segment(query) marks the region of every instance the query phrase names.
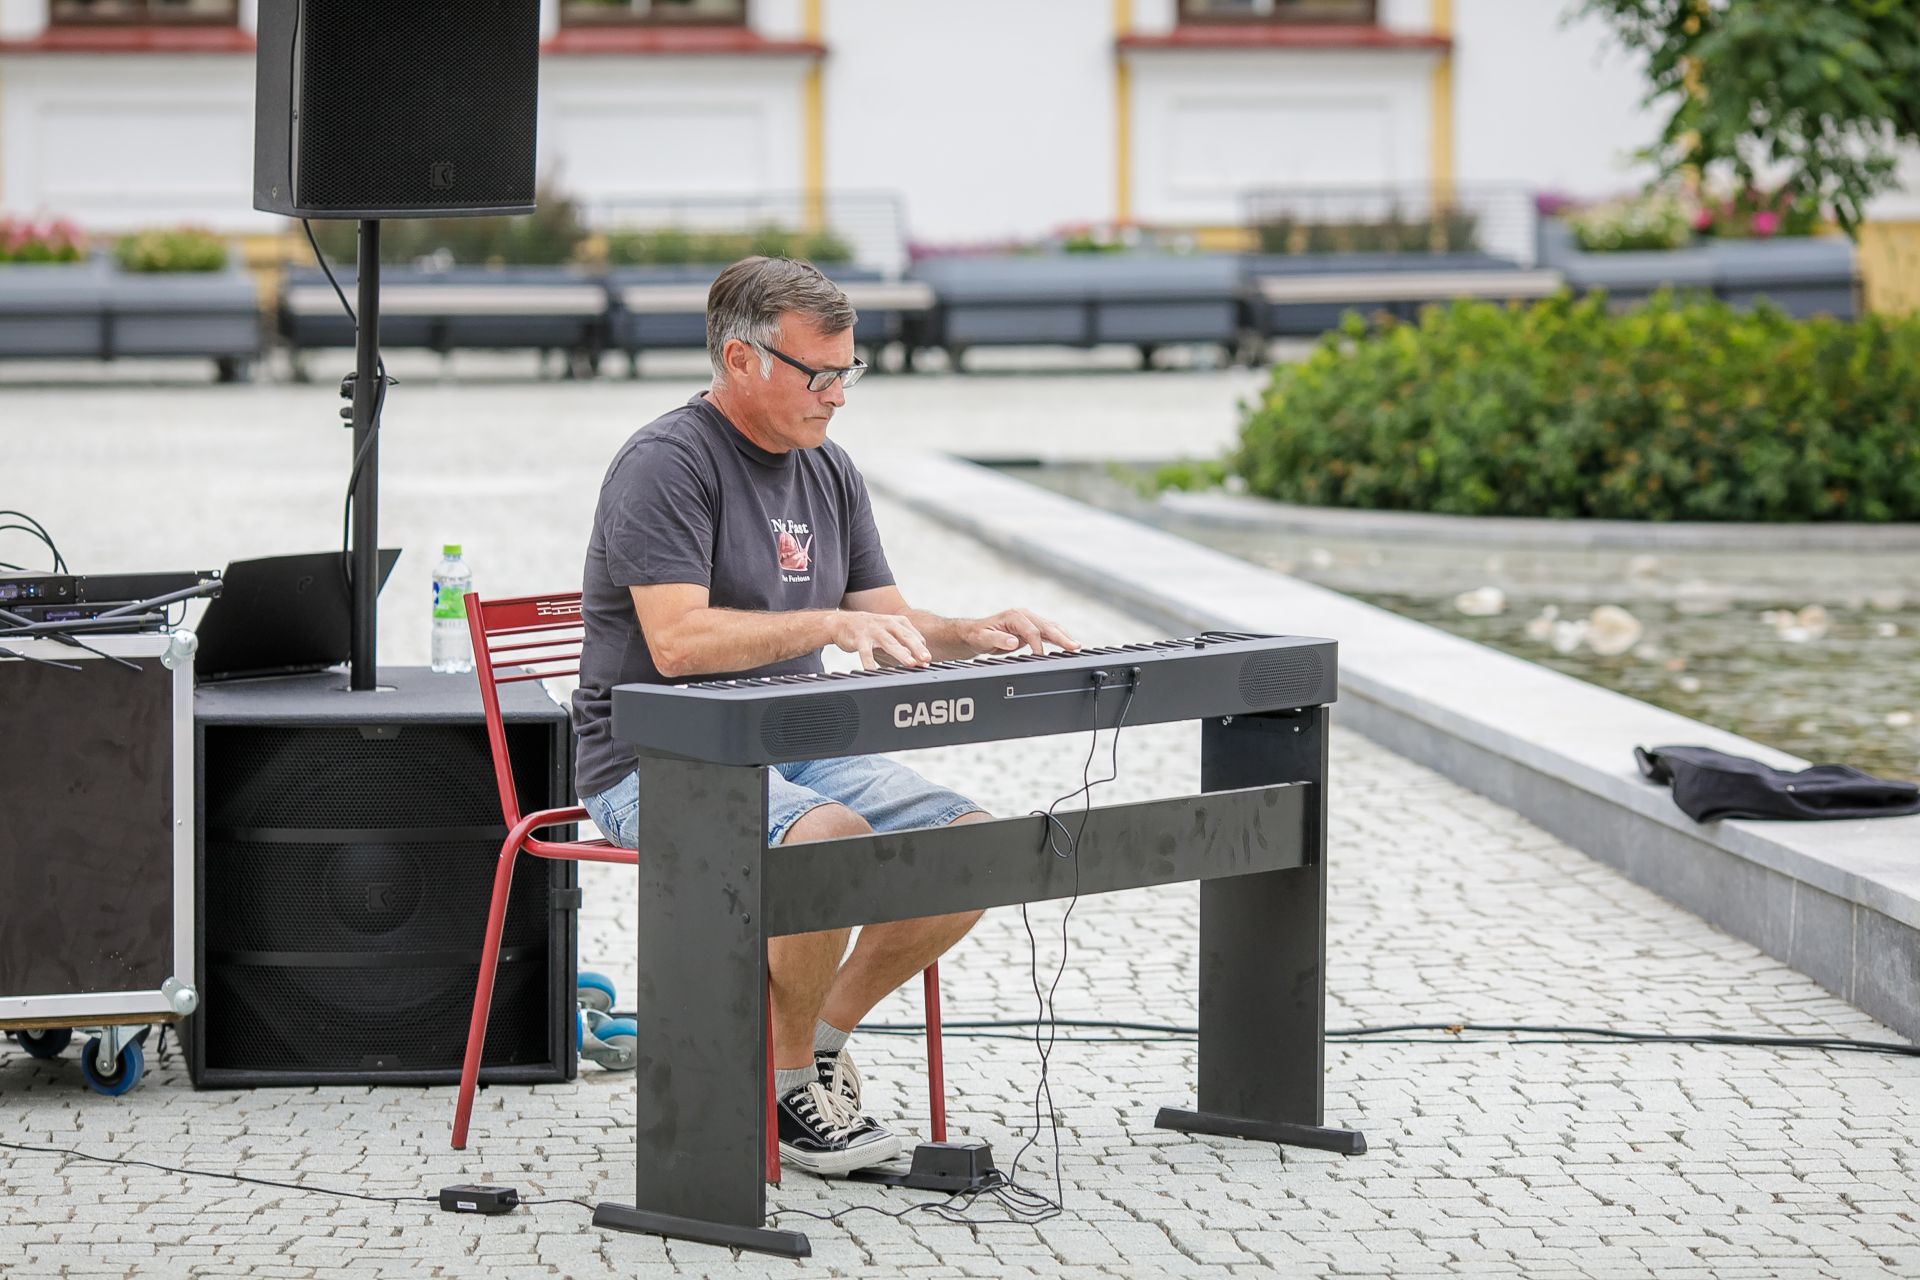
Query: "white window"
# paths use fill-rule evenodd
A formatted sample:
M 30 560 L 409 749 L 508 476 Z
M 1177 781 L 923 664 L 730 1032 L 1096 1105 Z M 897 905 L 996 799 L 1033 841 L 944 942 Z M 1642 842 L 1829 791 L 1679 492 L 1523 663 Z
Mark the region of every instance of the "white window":
M 50 18 L 53 25 L 149 25 L 181 23 L 207 25 L 236 25 L 238 20 L 238 0 L 52 0 Z
M 568 25 L 644 25 L 743 26 L 746 22 L 746 0 L 562 0 L 560 12 L 562 23 Z
M 1276 22 L 1370 24 L 1376 22 L 1376 0 L 1180 0 L 1180 18 L 1186 22 Z

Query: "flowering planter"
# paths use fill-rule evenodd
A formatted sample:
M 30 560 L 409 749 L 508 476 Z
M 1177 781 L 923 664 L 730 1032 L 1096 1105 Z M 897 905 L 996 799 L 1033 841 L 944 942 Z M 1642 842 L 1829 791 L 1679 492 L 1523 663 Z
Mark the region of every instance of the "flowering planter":
M 972 346 L 1047 344 L 1087 347 L 1112 343 L 1138 346 L 1147 361 L 1158 346 L 1180 343 L 1219 344 L 1231 354 L 1237 349 L 1241 333 L 1240 264 L 1234 255 L 1165 255 L 1145 253 L 1109 253 L 931 259 L 916 266 L 910 277 L 931 287 L 936 303 L 913 344 L 943 347 L 956 368 Z
M 1347 311 L 1386 312 L 1406 321 L 1416 319 L 1420 307 L 1461 297 L 1530 298 L 1553 292 L 1563 282 L 1557 273 L 1525 270 L 1513 261 L 1480 251 L 1448 253 L 1356 253 L 1249 255 L 1242 260 L 1249 324 L 1262 337 L 1313 337 L 1338 327 Z
M 563 267 L 455 268 L 437 271 L 385 267 L 382 272 L 380 338 L 382 347 L 418 347 L 443 352 L 459 349 L 531 349 L 564 353 L 569 375 L 590 376 L 607 350 L 624 351 L 633 365 L 644 350 L 704 348 L 706 294 L 722 263 L 619 268 L 603 273 Z M 280 302 L 281 334 L 301 367 L 300 354 L 308 348 L 352 346 L 353 329 L 325 277 L 315 269 L 291 272 Z M 871 352 L 902 336 L 908 315 L 931 305 L 931 294 L 923 286 L 883 281 L 878 272 L 849 266 L 825 268 L 845 288 L 859 312 L 854 341 Z M 336 272 L 351 298 L 354 275 Z
M 1581 290 L 1605 289 L 1618 303 L 1638 302 L 1662 287 L 1704 290 L 1734 305 L 1749 306 L 1763 297 L 1795 317 L 1825 314 L 1848 320 L 1856 314 L 1854 249 L 1850 242 L 1838 237 L 1788 237 L 1734 240 L 1704 239 L 1685 249 L 1596 253 L 1579 250 L 1567 225 L 1556 219 L 1543 219 L 1538 233 L 1541 263 L 1563 270 L 1570 284 Z
M 712 282 L 725 264 L 678 264 L 614 268 L 608 275 L 611 346 L 625 352 L 635 374 L 639 355 L 646 350 L 699 349 L 706 345 L 706 297 Z M 821 270 L 844 289 L 858 313 L 853 337 L 869 364 L 878 364 L 880 348 L 905 339 L 914 317 L 928 310 L 933 301 L 932 291 L 918 282 L 885 280 L 879 271 L 847 264 L 821 264 Z
M 608 298 L 602 277 L 567 267 L 451 268 L 434 272 L 404 267 L 382 267 L 379 339 L 382 348 L 424 348 L 443 353 L 458 349 L 531 349 L 564 354 L 568 375 L 592 375 L 607 344 Z M 354 346 L 354 330 L 325 276 L 316 269 L 298 269 L 289 273 L 279 304 L 280 335 L 292 351 L 297 376 L 303 376 L 302 352 L 312 348 Z M 334 272 L 350 301 L 354 295 L 356 275 L 349 269 Z
M 61 358 L 171 357 L 212 359 L 221 381 L 244 381 L 261 350 L 260 312 L 252 279 L 239 267 L 218 272 L 140 273 L 120 271 L 106 258 L 71 264 L 11 264 L 0 266 L 0 357 L 38 359 Z

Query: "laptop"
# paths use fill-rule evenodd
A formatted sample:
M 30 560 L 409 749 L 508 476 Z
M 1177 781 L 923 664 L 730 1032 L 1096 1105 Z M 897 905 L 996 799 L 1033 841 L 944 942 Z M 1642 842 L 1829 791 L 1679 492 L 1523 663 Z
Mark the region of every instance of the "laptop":
M 340 551 L 288 555 L 231 562 L 224 575 L 221 593 L 210 601 L 196 629 L 199 644 L 194 666 L 198 682 L 317 672 L 349 662 L 351 651 L 351 609 Z M 380 549 L 377 595 L 397 561 L 399 549 Z

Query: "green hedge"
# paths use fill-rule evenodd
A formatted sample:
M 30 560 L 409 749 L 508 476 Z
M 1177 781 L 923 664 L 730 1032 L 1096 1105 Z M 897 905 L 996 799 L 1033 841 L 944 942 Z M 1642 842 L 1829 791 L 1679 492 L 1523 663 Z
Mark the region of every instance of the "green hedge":
M 1372 327 L 1355 315 L 1300 363 L 1278 366 L 1258 403 L 1245 406 L 1239 446 L 1226 464 L 1257 494 L 1301 504 L 1478 515 L 1729 521 L 1920 521 L 1920 318 L 1796 321 L 1769 307 L 1742 312 L 1719 302 L 1665 294 L 1617 315 L 1598 293 L 1578 300 L 1566 295 L 1523 308 L 1467 302 L 1426 309 L 1418 323 Z

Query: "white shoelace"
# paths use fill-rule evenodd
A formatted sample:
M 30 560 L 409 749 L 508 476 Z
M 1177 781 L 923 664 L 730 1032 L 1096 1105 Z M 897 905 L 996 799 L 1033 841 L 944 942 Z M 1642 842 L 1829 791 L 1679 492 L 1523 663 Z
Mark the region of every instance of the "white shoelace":
M 862 1080 L 849 1054 L 843 1047 L 835 1057 L 829 1087 L 844 1100 L 853 1111 L 859 1111 L 862 1087 Z
M 828 1143 L 843 1141 L 861 1124 L 861 1117 L 849 1100 L 816 1080 L 805 1087 L 805 1094 L 796 1106 L 801 1116 L 815 1126 Z

